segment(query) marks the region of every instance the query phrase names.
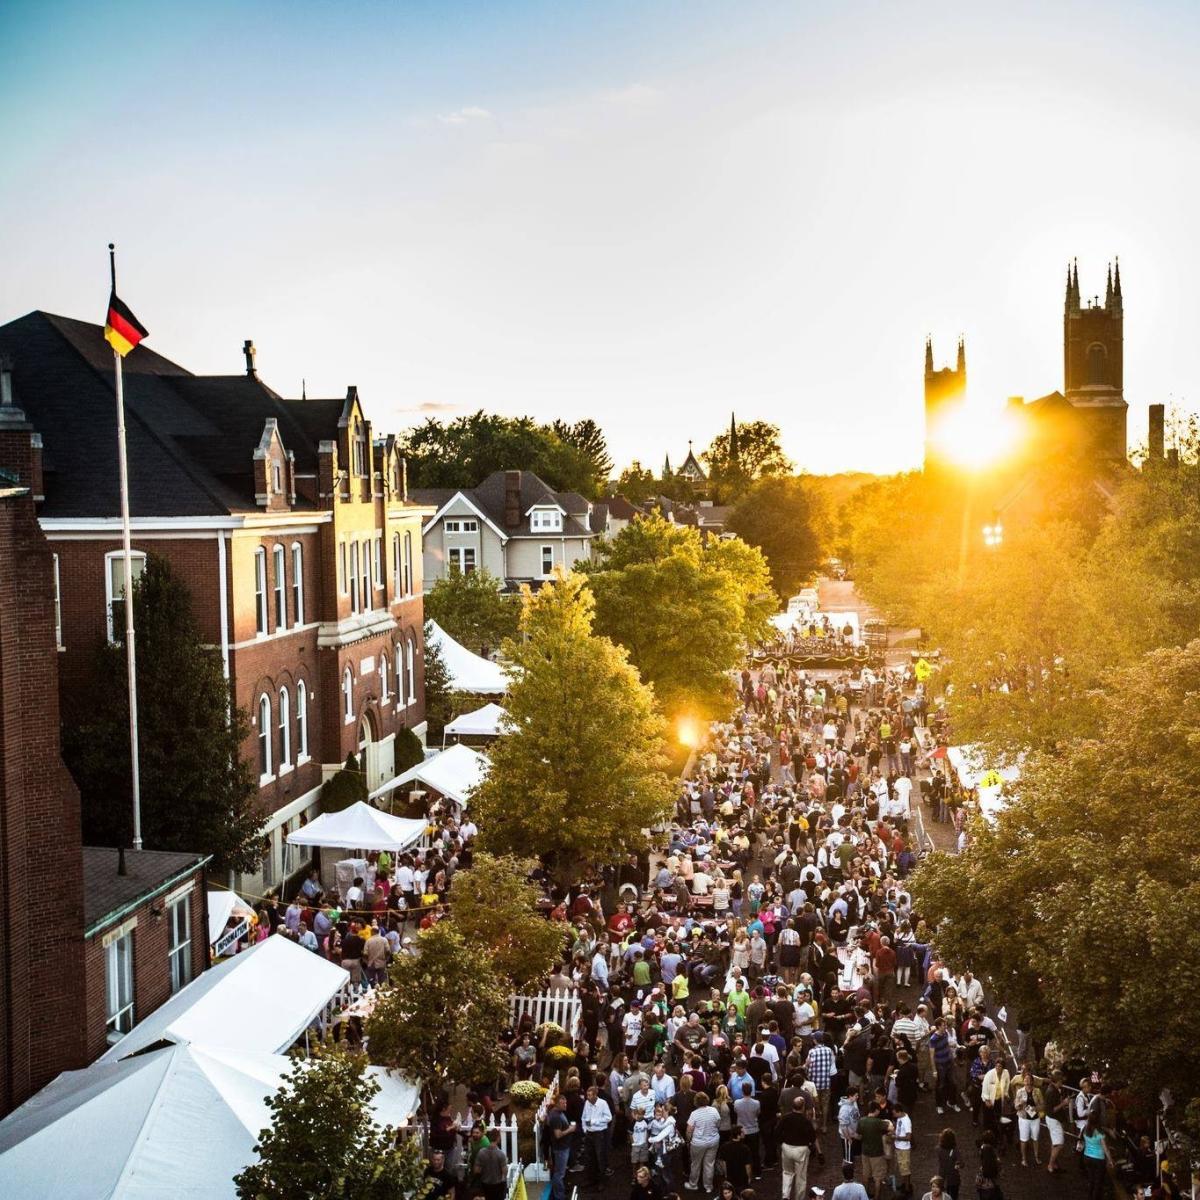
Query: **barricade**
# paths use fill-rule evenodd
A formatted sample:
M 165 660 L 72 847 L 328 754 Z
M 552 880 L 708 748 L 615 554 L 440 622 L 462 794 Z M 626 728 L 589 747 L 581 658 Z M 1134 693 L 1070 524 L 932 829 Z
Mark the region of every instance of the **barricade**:
M 514 1029 L 526 1014 L 531 1015 L 535 1028 L 546 1022 L 557 1024 L 574 1040 L 579 1036 L 581 1028 L 581 1002 L 576 994 L 570 993 L 543 993 L 536 996 L 510 995 L 510 1009 Z

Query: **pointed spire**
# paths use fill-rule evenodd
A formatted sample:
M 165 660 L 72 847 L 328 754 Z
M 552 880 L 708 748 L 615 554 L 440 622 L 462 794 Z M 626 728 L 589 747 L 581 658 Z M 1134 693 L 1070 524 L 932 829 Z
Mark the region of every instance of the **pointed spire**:
M 1105 299 L 1105 307 L 1107 308 L 1111 306 L 1113 299 L 1113 279 L 1112 264 L 1110 263 L 1107 270 L 1106 294 Z
M 956 371 L 960 374 L 964 374 L 966 369 L 965 356 L 965 339 L 960 335 L 957 348 L 957 354 Z
M 730 435 L 730 441 L 729 452 L 731 465 L 735 468 L 739 466 L 739 448 L 737 428 L 735 415 L 731 412 Z
M 934 370 L 933 361 L 933 353 L 931 337 L 927 335 L 925 345 L 925 372 L 927 376 L 932 375 Z
M 1068 262 L 1066 277 L 1066 287 L 1065 302 L 1069 307 L 1073 294 L 1072 273 L 1070 260 Z
M 663 473 L 662 476 L 665 479 L 671 478 L 672 471 L 668 453 L 664 457 Z
M 302 400 L 306 400 L 306 380 L 302 377 Z
M 1114 297 L 1118 304 L 1120 304 L 1122 297 L 1120 276 L 1119 263 L 1119 256 L 1115 261 L 1114 286 Z

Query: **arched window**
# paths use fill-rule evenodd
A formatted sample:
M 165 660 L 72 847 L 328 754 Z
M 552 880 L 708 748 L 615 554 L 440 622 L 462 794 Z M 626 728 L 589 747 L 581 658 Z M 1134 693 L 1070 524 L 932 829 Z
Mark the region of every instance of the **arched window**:
M 381 699 L 381 703 L 386 704 L 390 701 L 389 680 L 389 662 L 386 654 L 381 654 L 380 661 Z
M 282 545 L 276 544 L 272 551 L 274 575 L 274 590 L 275 626 L 276 630 L 285 630 L 287 625 L 285 552 Z
M 308 707 L 307 686 L 303 679 L 297 683 L 296 698 L 297 741 L 298 762 L 303 762 L 309 757 L 308 742 Z
M 260 695 L 259 708 L 259 735 L 260 776 L 267 777 L 272 774 L 272 749 L 271 745 L 272 729 L 271 700 L 266 693 Z
M 303 551 L 303 546 L 298 542 L 294 542 L 291 547 L 292 568 L 293 618 L 294 625 L 301 625 L 304 621 Z
M 359 610 L 359 586 L 358 582 L 359 572 L 359 544 L 357 540 L 350 543 L 350 575 L 349 580 L 350 586 L 351 612 L 356 614 Z
M 353 689 L 354 681 L 352 669 L 348 665 L 344 672 L 342 684 L 344 721 L 349 724 L 354 720 L 354 704 Z
M 397 705 L 402 707 L 405 703 L 406 693 L 406 681 L 403 666 L 403 656 L 401 647 L 398 642 L 394 648 L 394 666 L 397 700 Z
M 1104 384 L 1107 380 L 1107 356 L 1105 347 L 1101 344 L 1097 343 L 1090 346 L 1087 353 L 1087 383 L 1092 384 Z
M 415 589 L 415 584 L 413 566 L 413 541 L 411 531 L 406 531 L 404 540 L 405 576 L 404 595 L 412 595 Z
M 288 691 L 285 687 L 280 690 L 279 701 L 280 763 L 281 770 L 292 765 L 291 742 L 291 719 L 290 696 Z
M 393 577 L 393 599 L 403 595 L 401 547 L 400 534 L 395 532 L 392 539 Z
M 415 664 L 415 646 L 412 636 L 408 635 L 406 642 L 406 668 L 408 679 L 408 685 L 407 704 L 411 705 L 416 703 Z
M 259 635 L 266 635 L 268 631 L 268 599 L 267 576 L 267 562 L 266 551 L 262 546 L 255 550 L 255 566 L 256 630 Z

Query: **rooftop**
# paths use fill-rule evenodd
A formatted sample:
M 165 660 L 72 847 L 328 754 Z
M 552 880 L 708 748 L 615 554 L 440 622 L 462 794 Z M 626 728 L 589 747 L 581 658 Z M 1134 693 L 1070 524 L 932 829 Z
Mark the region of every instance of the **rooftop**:
M 135 906 L 170 888 L 207 864 L 212 856 L 192 853 L 148 850 L 125 852 L 126 875 L 118 875 L 119 851 L 114 847 L 83 847 L 85 937 L 93 935 L 106 925 L 114 922 Z

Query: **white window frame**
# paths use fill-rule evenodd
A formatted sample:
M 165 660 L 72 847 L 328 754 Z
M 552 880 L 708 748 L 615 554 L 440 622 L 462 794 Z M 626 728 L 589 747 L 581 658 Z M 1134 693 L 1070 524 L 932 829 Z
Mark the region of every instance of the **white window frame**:
M 280 544 L 275 544 L 272 549 L 272 565 L 275 575 L 273 590 L 275 625 L 276 632 L 286 630 L 287 622 L 286 557 L 284 547 Z
M 404 540 L 405 580 L 406 585 L 404 595 L 410 596 L 415 594 L 415 582 L 413 548 L 413 539 L 412 530 L 405 531 Z
M 474 534 L 478 532 L 478 521 L 474 518 L 449 518 L 444 520 L 444 531 L 451 534 Z
M 361 543 L 360 572 L 362 611 L 367 612 L 371 610 L 372 606 L 371 573 L 371 544 L 370 539 L 363 539 Z
M 297 764 L 302 765 L 309 760 L 308 735 L 308 691 L 305 679 L 301 679 L 297 682 L 296 695 L 297 754 Z
M 347 544 L 345 538 L 340 538 L 339 543 L 338 568 L 338 589 L 341 594 L 348 594 L 347 550 Z
M 555 565 L 553 544 L 542 544 L 540 548 L 541 570 L 541 574 L 543 578 L 551 576 Z M 547 565 L 547 557 L 549 560 L 549 565 Z
M 392 537 L 393 581 L 393 598 L 401 596 L 403 592 L 401 545 L 401 540 L 399 532 L 394 532 Z
M 258 731 L 260 778 L 260 786 L 273 780 L 273 767 L 274 763 L 272 709 L 270 696 L 265 692 L 260 695 L 258 710 Z
M 291 727 L 292 723 L 290 695 L 286 686 L 280 689 L 279 698 L 279 728 L 280 738 L 279 775 L 285 774 L 293 768 L 291 749 Z
M 415 647 L 413 638 L 411 634 L 406 636 L 406 667 L 408 678 L 408 693 L 406 707 L 416 704 L 415 671 Z
M 350 587 L 351 613 L 359 613 L 359 593 L 358 588 L 359 566 L 359 544 L 357 540 L 350 542 Z
M 192 980 L 191 889 L 187 893 L 167 903 L 168 939 L 168 959 L 172 995 L 188 984 Z
M 401 643 L 395 643 L 393 650 L 394 666 L 395 674 L 397 707 L 403 707 L 406 703 L 406 678 L 404 670 L 404 661 Z
M 132 1030 L 134 1023 L 135 1001 L 134 978 L 134 950 L 133 925 L 106 941 L 104 946 L 105 962 L 106 1024 L 107 1030 L 106 1039 L 109 1045 L 113 1045 Z
M 255 549 L 255 589 L 256 611 L 256 636 L 261 637 L 267 636 L 269 627 L 267 565 L 266 551 L 264 547 L 260 546 Z
M 105 577 L 107 628 L 108 641 L 113 644 L 119 636 L 123 637 L 125 625 L 123 614 L 119 631 L 114 627 L 113 603 L 125 601 L 125 595 L 128 590 L 127 585 L 123 585 L 121 596 L 115 595 L 113 573 L 115 563 L 119 562 L 124 570 L 124 551 L 113 551 L 105 554 Z M 146 553 L 141 551 L 132 551 L 132 572 L 135 583 L 145 569 Z
M 281 467 L 278 461 L 273 461 L 272 466 L 272 489 L 275 494 L 283 494 L 282 477 L 282 472 Z
M 381 533 L 376 533 L 373 540 L 374 552 L 374 590 L 384 590 L 383 544 Z
M 448 569 L 452 570 L 456 568 L 463 574 L 468 574 L 478 569 L 476 548 L 472 546 L 456 546 L 447 548 L 447 557 Z M 470 561 L 468 565 L 467 559 L 469 555 Z
M 273 830 L 265 836 L 266 848 L 263 856 L 261 870 L 264 890 L 274 887 L 276 878 L 275 871 L 275 851 L 276 831 Z
M 299 542 L 293 542 L 291 546 L 291 553 L 293 577 L 292 584 L 293 612 L 293 621 L 296 626 L 303 625 L 304 619 L 303 545 Z
M 563 527 L 561 510 L 547 508 L 536 508 L 531 511 L 530 518 L 530 528 L 532 532 L 561 532 Z
M 64 649 L 62 632 L 61 588 L 59 554 L 52 554 L 54 591 L 54 621 L 56 649 L 60 650 Z
M 352 668 L 348 665 L 343 672 L 342 688 L 343 715 L 345 724 L 352 724 L 354 720 L 354 706 L 353 695 L 354 677 Z
M 391 699 L 391 695 L 389 689 L 389 661 L 386 653 L 380 654 L 379 668 L 381 687 L 381 704 L 386 705 L 390 703 Z

